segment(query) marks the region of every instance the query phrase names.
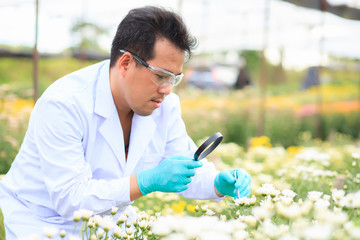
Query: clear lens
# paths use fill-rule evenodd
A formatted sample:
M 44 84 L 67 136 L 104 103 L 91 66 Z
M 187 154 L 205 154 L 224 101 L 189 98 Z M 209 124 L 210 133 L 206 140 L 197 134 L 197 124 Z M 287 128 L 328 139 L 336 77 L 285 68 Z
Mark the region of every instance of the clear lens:
M 178 85 L 181 81 L 184 75 L 183 74 L 183 73 L 180 74 L 175 76 L 175 78 L 172 84 L 172 87 L 174 87 Z
M 143 60 L 134 54 L 126 50 L 121 49 L 120 52 L 123 53 L 128 52 L 139 62 L 144 66 L 154 73 L 155 77 L 153 80 L 153 82 L 161 87 L 163 87 L 168 86 L 170 83 L 172 88 L 178 85 L 181 81 L 184 75 L 181 73 L 177 75 L 175 75 L 172 73 L 163 69 L 151 66 Z
M 162 87 L 166 86 L 170 84 L 171 84 L 171 87 L 174 87 L 179 84 L 183 77 L 183 74 L 175 75 L 170 72 L 167 71 L 162 69 L 150 66 L 148 68 L 154 73 L 155 77 L 153 80 L 156 84 Z

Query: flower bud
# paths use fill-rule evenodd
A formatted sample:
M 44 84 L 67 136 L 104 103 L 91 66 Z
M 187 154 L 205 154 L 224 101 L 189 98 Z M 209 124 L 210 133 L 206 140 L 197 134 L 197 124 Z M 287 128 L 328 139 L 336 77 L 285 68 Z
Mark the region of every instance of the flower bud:
M 114 215 L 117 213 L 118 209 L 118 207 L 112 207 L 111 210 L 111 214 Z
M 60 237 L 63 238 L 66 236 L 66 231 L 65 230 L 61 230 L 60 233 Z
M 195 212 L 199 212 L 199 210 L 200 210 L 198 205 L 196 205 L 195 210 Z

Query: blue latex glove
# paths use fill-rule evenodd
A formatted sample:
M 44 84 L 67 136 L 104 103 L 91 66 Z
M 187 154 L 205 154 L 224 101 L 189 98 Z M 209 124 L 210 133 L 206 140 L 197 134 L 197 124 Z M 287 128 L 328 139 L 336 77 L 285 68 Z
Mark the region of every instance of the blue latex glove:
M 221 172 L 216 176 L 215 181 L 215 186 L 219 193 L 223 195 L 227 195 L 232 197 L 236 197 L 236 189 L 238 189 L 240 194 L 239 193 L 240 197 L 248 197 L 250 196 L 251 186 L 251 178 L 250 176 L 245 170 L 241 169 L 236 169 L 237 175 L 237 179 L 235 182 L 234 170 L 226 170 Z
M 139 188 L 143 195 L 146 195 L 150 193 L 155 191 L 168 192 L 180 192 L 185 190 L 188 188 L 187 184 L 191 183 L 191 179 L 195 174 L 195 168 L 201 167 L 202 163 L 199 161 L 195 161 L 191 158 L 186 157 L 182 156 L 173 156 L 175 157 L 170 157 L 163 160 L 156 167 L 146 170 L 137 173 L 137 179 Z

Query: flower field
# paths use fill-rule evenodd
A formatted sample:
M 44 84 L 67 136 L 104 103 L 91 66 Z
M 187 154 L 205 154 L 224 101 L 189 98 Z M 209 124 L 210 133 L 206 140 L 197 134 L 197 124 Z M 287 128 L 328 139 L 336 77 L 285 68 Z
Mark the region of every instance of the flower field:
M 322 90 L 322 100 L 319 105 L 316 87 L 301 91 L 295 91 L 290 94 L 274 95 L 268 95 L 265 99 L 265 112 L 264 131 L 262 135 L 268 136 L 276 146 L 276 144 L 286 147 L 307 144 L 299 137 L 304 132 L 310 133 L 310 138 L 317 138 L 319 133 L 322 140 L 331 140 L 336 133 L 341 133 L 353 140 L 359 138 L 360 124 L 360 89 L 355 85 L 323 85 Z M 188 132 L 196 141 L 210 135 L 214 132 L 219 131 L 224 135 L 225 142 L 234 142 L 244 147 L 248 145 L 249 139 L 256 135 L 259 124 L 261 99 L 256 89 L 249 88 L 241 91 L 237 91 L 205 93 L 194 89 L 186 89 L 179 92 L 182 104 L 182 113 Z
M 241 147 L 232 143 L 221 144 L 209 158 L 220 170 L 232 167 L 243 167 L 252 175 L 252 194 L 250 198 L 233 199 L 227 196 L 222 202 L 192 200 L 186 199 L 175 194 L 153 193 L 135 201 L 136 217 L 131 219 L 126 213 L 119 216 L 115 215 L 117 209 L 113 208 L 113 216 L 93 216 L 91 211 L 83 210 L 74 213 L 74 218 L 78 221 L 77 228 L 83 230 L 81 236 L 74 236 L 59 229 L 43 229 L 46 236 L 51 238 L 60 234 L 66 239 L 207 239 L 349 239 L 360 239 L 360 147 L 354 144 L 347 144 L 339 146 L 333 146 L 326 142 L 314 142 L 312 147 L 292 147 L 285 149 L 281 147 L 272 147 L 269 138 L 265 137 L 253 138 L 251 147 L 246 151 Z

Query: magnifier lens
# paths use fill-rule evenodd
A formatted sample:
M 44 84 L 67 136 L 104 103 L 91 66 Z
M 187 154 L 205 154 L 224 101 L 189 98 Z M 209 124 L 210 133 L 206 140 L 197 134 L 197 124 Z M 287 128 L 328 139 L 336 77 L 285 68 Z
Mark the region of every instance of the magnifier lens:
M 219 145 L 223 138 L 223 136 L 218 132 L 217 132 L 204 142 L 197 150 L 194 155 L 194 160 L 200 160 L 204 158 L 208 155 Z

